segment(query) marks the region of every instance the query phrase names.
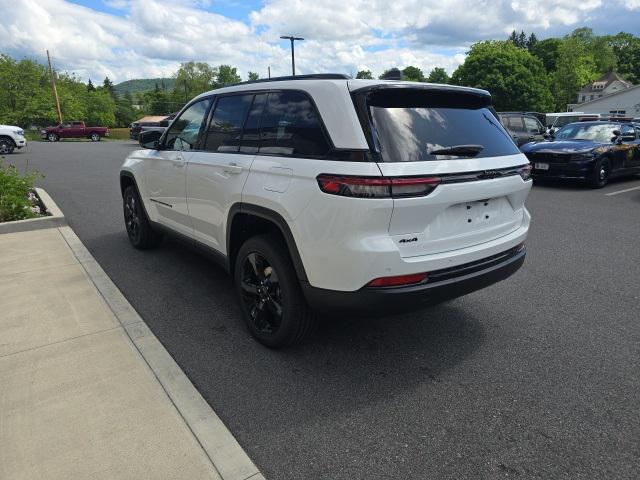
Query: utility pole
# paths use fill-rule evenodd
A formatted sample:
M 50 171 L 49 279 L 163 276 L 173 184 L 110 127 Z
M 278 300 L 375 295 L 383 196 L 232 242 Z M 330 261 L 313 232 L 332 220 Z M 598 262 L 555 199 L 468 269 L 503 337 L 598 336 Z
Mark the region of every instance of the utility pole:
M 55 82 L 55 78 L 54 73 L 52 67 L 49 51 L 47 49 L 47 56 L 50 74 L 51 75 L 52 85 L 53 92 L 56 104 L 59 123 L 62 124 L 62 117 L 59 99 Z
M 283 39 L 287 39 L 290 40 L 291 46 L 291 51 L 292 71 L 292 75 L 295 76 L 295 62 L 294 45 L 294 41 L 298 40 L 300 41 L 304 40 L 304 38 L 291 36 L 282 36 L 279 38 Z
M 187 82 L 185 78 L 184 80 L 184 87 L 185 101 L 185 105 L 188 101 L 187 90 Z
M 271 78 L 271 70 L 269 65 L 268 68 L 268 78 Z

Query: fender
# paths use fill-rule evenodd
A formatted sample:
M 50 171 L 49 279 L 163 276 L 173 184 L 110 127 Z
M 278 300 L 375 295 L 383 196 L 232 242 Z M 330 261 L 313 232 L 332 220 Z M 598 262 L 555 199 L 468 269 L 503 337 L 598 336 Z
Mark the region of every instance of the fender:
M 285 240 L 299 281 L 308 283 L 306 272 L 289 225 L 283 217 L 278 213 L 270 209 L 256 205 L 240 202 L 234 204 L 230 209 L 228 214 L 226 234 L 227 256 L 229 258 L 231 227 L 234 216 L 241 213 L 253 215 L 270 221 L 279 229 Z

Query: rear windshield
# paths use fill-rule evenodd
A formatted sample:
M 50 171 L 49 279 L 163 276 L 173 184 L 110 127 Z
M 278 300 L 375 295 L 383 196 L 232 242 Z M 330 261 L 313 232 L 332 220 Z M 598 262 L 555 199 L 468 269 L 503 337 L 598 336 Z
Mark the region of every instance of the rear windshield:
M 368 103 L 374 130 L 382 160 L 386 162 L 408 162 L 503 156 L 520 153 L 518 148 L 492 111 L 487 97 L 456 92 L 445 92 L 434 90 L 405 89 L 398 91 L 388 90 L 376 92 L 368 97 Z

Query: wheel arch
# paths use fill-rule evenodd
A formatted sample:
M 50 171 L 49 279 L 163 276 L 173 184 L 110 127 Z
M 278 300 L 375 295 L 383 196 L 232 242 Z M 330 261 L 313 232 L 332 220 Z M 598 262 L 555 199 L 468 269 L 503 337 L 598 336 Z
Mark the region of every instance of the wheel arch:
M 140 195 L 140 191 L 135 178 L 134 174 L 128 171 L 124 170 L 120 172 L 119 180 L 120 184 L 121 196 L 123 196 L 126 188 L 131 185 L 135 187 Z
M 236 256 L 243 242 L 252 236 L 262 233 L 275 233 L 281 237 L 289 253 L 299 281 L 308 282 L 306 272 L 291 230 L 285 219 L 276 211 L 253 204 L 237 203 L 230 208 L 227 220 L 226 239 L 227 255 L 230 271 L 233 272 Z
M 7 140 L 11 142 L 13 144 L 14 148 L 17 146 L 14 140 L 11 136 L 3 134 L 0 135 L 0 140 Z

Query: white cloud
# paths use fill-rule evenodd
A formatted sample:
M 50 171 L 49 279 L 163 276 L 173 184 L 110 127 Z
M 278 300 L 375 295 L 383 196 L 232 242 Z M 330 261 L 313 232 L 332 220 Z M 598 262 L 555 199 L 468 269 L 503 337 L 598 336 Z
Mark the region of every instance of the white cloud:
M 376 75 L 393 66 L 417 65 L 427 73 L 435 66 L 445 67 L 450 73 L 464 60 L 464 53 L 472 42 L 488 38 L 504 38 L 513 29 L 537 32 L 537 36 L 564 34 L 579 26 L 604 25 L 616 31 L 640 22 L 640 0 L 614 0 L 613 4 L 598 0 L 408 0 L 312 0 L 267 0 L 243 21 L 226 17 L 206 10 L 220 3 L 207 0 L 104 0 L 105 5 L 120 12 L 120 16 L 100 12 L 62 0 L 0 0 L 4 20 L 0 24 L 0 50 L 18 57 L 27 56 L 43 59 L 46 48 L 50 50 L 58 67 L 98 81 L 107 75 L 115 81 L 135 78 L 170 75 L 185 60 L 205 61 L 215 65 L 225 63 L 237 66 L 244 76 L 248 70 L 257 71 L 264 77 L 270 64 L 274 75 L 289 73 L 290 61 L 288 44 L 279 40 L 281 34 L 303 35 L 307 40 L 296 45 L 296 62 L 300 73 L 326 71 L 354 73 L 359 69 L 371 69 Z M 623 24 L 612 21 L 611 14 L 627 10 Z

